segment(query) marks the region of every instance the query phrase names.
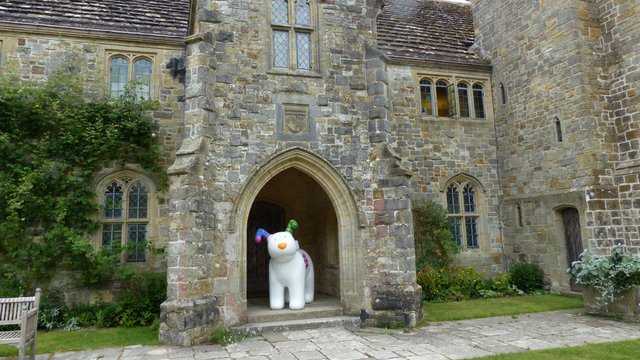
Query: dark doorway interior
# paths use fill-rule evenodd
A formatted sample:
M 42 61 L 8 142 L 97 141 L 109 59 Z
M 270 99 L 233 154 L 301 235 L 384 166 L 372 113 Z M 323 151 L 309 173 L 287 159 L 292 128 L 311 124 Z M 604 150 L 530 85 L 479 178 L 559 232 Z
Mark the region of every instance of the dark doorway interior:
M 568 266 L 569 266 L 575 261 L 579 260 L 579 255 L 583 252 L 583 248 L 580 227 L 579 214 L 576 208 L 567 208 L 561 211 L 565 234 L 565 238 L 566 250 Z M 576 284 L 572 279 L 570 285 L 572 291 L 582 291 L 581 285 Z
M 258 201 L 253 204 L 250 213 L 248 222 L 247 247 L 247 261 L 248 265 L 247 274 L 247 293 L 248 297 L 267 297 L 269 288 L 268 285 L 268 270 L 269 256 L 266 244 L 256 245 L 254 238 L 258 228 L 264 228 L 271 232 L 280 231 L 279 229 L 284 229 L 286 226 L 284 209 L 277 205 L 268 202 Z

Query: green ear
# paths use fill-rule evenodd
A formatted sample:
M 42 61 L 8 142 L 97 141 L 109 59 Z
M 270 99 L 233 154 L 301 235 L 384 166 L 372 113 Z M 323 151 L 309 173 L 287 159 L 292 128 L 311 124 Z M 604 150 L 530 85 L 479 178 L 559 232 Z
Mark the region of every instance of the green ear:
M 293 236 L 293 231 L 298 228 L 298 222 L 292 219 L 289 222 L 285 231 L 286 231 L 292 234 Z

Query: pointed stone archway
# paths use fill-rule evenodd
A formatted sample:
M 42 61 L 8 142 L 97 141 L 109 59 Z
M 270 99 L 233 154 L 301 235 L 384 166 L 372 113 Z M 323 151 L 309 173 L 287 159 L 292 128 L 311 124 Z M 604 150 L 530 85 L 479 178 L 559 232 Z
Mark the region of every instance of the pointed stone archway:
M 247 306 L 247 273 L 251 271 L 248 256 L 248 244 L 246 236 L 249 226 L 249 215 L 254 204 L 268 202 L 283 206 L 287 217 L 295 217 L 303 204 L 292 205 L 291 200 L 283 198 L 283 193 L 288 186 L 303 186 L 302 191 L 316 191 L 322 194 L 308 195 L 307 201 L 321 201 L 326 198 L 326 204 L 318 204 L 316 209 L 324 213 L 317 217 L 321 221 L 327 223 L 321 226 L 313 225 L 306 234 L 303 229 L 300 236 L 308 243 L 301 242 L 302 247 L 309 247 L 316 254 L 322 273 L 318 278 L 319 290 L 339 298 L 343 311 L 347 314 L 357 314 L 365 305 L 364 282 L 364 251 L 361 239 L 364 225 L 349 186 L 333 166 L 320 157 L 306 150 L 295 148 L 275 156 L 253 174 L 245 186 L 233 211 L 235 222 L 235 236 L 228 237 L 239 255 L 238 283 L 240 298 L 244 300 L 239 306 L 240 318 L 246 319 Z M 324 232 L 323 239 L 328 240 L 326 244 L 315 243 L 310 239 L 315 232 Z M 307 221 L 313 218 L 307 214 L 301 214 Z M 337 255 L 336 261 L 332 264 L 330 259 Z M 336 269 L 336 273 L 331 275 L 331 269 Z M 275 229 L 271 232 L 280 231 L 284 229 Z M 292 176 L 299 179 L 291 180 Z

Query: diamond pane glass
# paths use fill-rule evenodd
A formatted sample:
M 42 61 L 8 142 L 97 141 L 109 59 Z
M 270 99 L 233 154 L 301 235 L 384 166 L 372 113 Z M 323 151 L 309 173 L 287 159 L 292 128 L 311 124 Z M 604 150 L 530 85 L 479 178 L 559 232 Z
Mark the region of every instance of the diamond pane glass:
M 147 217 L 148 201 L 148 195 L 146 187 L 142 183 L 136 182 L 131 188 L 128 199 L 129 199 L 129 218 L 134 219 L 143 219 Z
M 128 79 L 128 60 L 121 58 L 115 58 L 111 60 L 110 67 L 110 87 L 109 94 L 111 98 L 118 97 L 124 95 L 126 86 Z
M 456 186 L 452 185 L 447 189 L 447 205 L 448 213 L 452 214 L 456 214 L 460 213 L 459 196 L 458 188 Z
M 462 247 L 462 238 L 461 219 L 459 218 L 449 218 L 449 222 L 451 227 L 451 232 L 453 233 L 455 241 L 459 247 Z
M 296 39 L 297 49 L 296 47 L 297 55 L 297 68 L 300 69 L 311 70 L 311 37 L 309 33 L 296 33 Z
M 276 24 L 281 25 L 289 24 L 289 15 L 288 0 L 272 0 L 272 24 Z
M 127 251 L 127 260 L 133 262 L 145 261 L 146 233 L 146 224 L 129 224 L 127 236 L 128 236 Z
M 136 82 L 136 88 L 135 92 L 138 99 L 150 99 L 150 88 L 152 67 L 150 61 L 145 59 L 141 59 L 134 62 L 134 78 Z
M 296 0 L 296 8 L 295 6 L 296 11 L 295 13 L 296 25 L 307 26 L 309 27 L 311 25 L 310 16 L 310 8 L 308 0 Z
M 464 209 L 465 213 L 475 213 L 476 211 L 475 193 L 473 187 L 469 185 L 466 185 L 463 190 Z
M 104 193 L 104 206 L 103 210 L 105 219 L 116 219 L 122 217 L 123 203 L 123 195 L 124 195 L 122 187 L 118 183 L 114 181 L 109 185 Z
M 289 68 L 289 36 L 288 32 L 284 31 L 273 31 L 273 66 L 279 68 Z
M 467 248 L 478 248 L 478 229 L 477 218 L 473 217 L 466 217 L 465 220 L 466 239 L 467 243 Z
M 121 244 L 122 234 L 122 224 L 102 224 L 102 245 L 110 247 L 115 245 L 116 246 Z

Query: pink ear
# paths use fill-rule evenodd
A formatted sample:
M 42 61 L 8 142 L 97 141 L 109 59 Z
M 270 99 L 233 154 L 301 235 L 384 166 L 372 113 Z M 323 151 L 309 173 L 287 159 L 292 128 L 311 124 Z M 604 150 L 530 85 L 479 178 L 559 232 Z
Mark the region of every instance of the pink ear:
M 264 240 L 266 241 L 267 239 L 271 234 L 270 234 L 265 230 L 261 228 L 260 228 L 256 231 L 255 240 L 256 244 L 260 244 L 261 241 Z

